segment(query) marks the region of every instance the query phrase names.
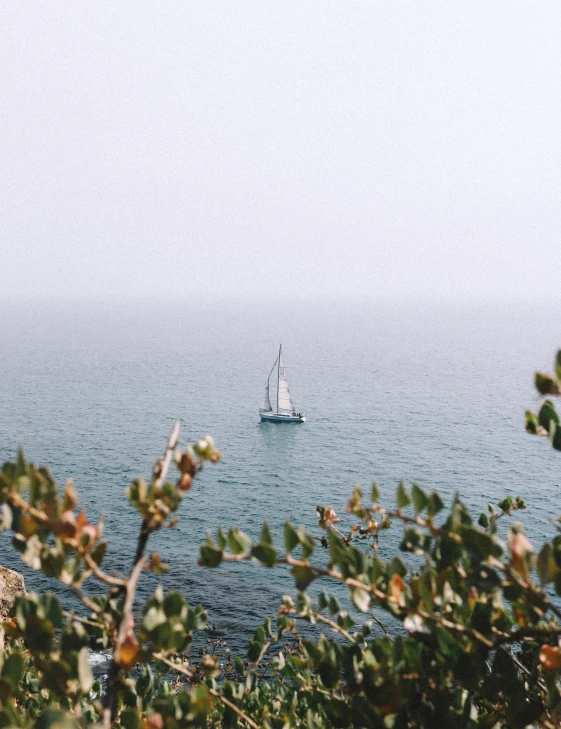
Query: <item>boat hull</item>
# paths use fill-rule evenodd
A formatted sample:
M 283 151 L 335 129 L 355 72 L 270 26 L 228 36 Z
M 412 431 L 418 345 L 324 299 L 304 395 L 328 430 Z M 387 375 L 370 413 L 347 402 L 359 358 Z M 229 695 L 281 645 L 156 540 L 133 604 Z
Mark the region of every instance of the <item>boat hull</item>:
M 305 414 L 299 415 L 286 415 L 279 413 L 260 413 L 260 418 L 262 422 L 287 423 L 299 423 L 306 422 L 306 418 Z

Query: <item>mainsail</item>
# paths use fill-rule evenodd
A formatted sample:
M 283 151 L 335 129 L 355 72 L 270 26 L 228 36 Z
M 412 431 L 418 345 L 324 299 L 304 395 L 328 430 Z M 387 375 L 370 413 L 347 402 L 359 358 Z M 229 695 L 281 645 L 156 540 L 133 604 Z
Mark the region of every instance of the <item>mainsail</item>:
M 277 388 L 277 412 L 285 412 L 292 413 L 294 409 L 287 380 L 286 379 L 284 369 L 284 364 L 282 352 L 282 345 L 279 352 L 278 364 L 279 362 Z

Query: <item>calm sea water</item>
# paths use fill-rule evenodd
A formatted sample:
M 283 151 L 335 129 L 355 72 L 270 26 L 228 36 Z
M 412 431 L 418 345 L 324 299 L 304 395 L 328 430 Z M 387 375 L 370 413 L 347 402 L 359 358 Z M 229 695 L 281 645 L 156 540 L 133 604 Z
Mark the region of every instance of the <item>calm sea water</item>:
M 218 465 L 207 467 L 182 505 L 178 528 L 158 534 L 152 547 L 173 565 L 164 587 L 184 590 L 191 604 L 203 603 L 234 649 L 241 649 L 264 615 L 275 615 L 281 594 L 294 591 L 292 579 L 282 571 L 241 564 L 205 571 L 195 564 L 206 529 L 235 523 L 255 537 L 265 516 L 279 537 L 286 516 L 316 532 L 315 504 L 328 502 L 341 512 L 354 483 L 368 487 L 375 478 L 392 505 L 398 479 L 416 480 L 423 488 L 439 488 L 448 503 L 457 489 L 475 510 L 508 494 L 520 494 L 530 502 L 523 522 L 536 542 L 553 533 L 548 518 L 561 513 L 560 483 L 561 456 L 524 432 L 523 411 L 539 402 L 532 383 L 535 369 L 551 370 L 554 353 L 561 342 L 555 308 L 524 305 L 390 304 L 326 302 L 321 304 L 259 303 L 126 305 L 92 304 L 2 305 L 0 309 L 0 459 L 13 458 L 20 442 L 31 460 L 48 465 L 60 481 L 73 477 L 91 521 L 106 511 L 106 531 L 111 545 L 106 568 L 123 570 L 131 563 L 140 519 L 123 497 L 126 484 L 139 475 L 150 475 L 152 461 L 162 453 L 175 418 L 181 419 L 184 441 L 212 432 L 224 457 Z M 260 424 L 257 413 L 265 381 L 282 341 L 294 404 L 309 415 L 304 425 Z M 5 534 L 0 539 L 0 562 L 25 573 L 28 590 L 57 586 L 24 568 Z M 390 555 L 400 536 L 385 532 L 381 552 Z M 149 576 L 142 589 L 144 596 L 154 589 L 156 579 Z

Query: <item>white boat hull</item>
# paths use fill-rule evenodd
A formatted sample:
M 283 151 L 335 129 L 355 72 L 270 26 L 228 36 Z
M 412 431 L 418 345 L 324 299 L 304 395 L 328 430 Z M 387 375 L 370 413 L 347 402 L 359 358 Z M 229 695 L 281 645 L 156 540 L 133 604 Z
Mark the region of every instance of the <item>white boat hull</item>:
M 260 417 L 262 422 L 289 423 L 299 423 L 306 422 L 306 418 L 305 414 L 294 415 L 271 412 L 260 412 Z

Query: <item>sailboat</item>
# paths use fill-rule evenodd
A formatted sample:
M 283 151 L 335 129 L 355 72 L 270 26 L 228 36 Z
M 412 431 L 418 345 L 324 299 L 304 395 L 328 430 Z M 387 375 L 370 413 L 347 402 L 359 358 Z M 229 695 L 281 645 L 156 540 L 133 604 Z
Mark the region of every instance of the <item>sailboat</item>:
M 278 356 L 269 374 L 264 394 L 262 406 L 259 410 L 261 421 L 272 422 L 287 422 L 291 423 L 302 422 L 306 422 L 306 417 L 305 413 L 296 412 L 291 397 L 284 370 L 284 363 L 282 351 L 282 345 L 280 345 Z M 270 386 L 271 378 L 276 369 L 276 410 L 273 410 L 270 399 Z

